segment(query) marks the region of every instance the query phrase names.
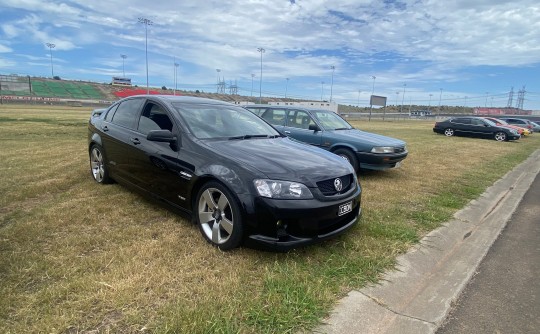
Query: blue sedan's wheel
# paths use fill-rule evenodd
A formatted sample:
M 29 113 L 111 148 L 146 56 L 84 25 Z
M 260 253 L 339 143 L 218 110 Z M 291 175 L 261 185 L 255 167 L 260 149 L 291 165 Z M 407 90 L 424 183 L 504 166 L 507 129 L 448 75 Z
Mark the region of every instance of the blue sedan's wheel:
M 196 206 L 196 218 L 201 232 L 207 241 L 223 250 L 229 250 L 238 246 L 242 239 L 243 230 L 241 214 L 237 202 L 235 198 L 226 187 L 216 181 L 212 181 L 205 184 L 198 192 Z
M 105 157 L 103 153 L 103 149 L 99 145 L 95 144 L 97 145 L 93 145 L 90 151 L 90 161 L 91 173 L 95 181 L 103 184 L 110 183 L 111 180 L 107 169 L 105 161 Z
M 360 171 L 359 170 L 359 166 L 358 161 L 354 153 L 348 149 L 341 148 L 336 150 L 333 153 L 339 156 L 350 163 L 356 172 Z
M 497 141 L 504 141 L 508 138 L 507 137 L 506 133 L 502 132 L 497 132 L 496 134 L 495 132 L 494 139 Z
M 447 136 L 453 136 L 454 134 L 454 130 L 452 128 L 448 128 L 444 130 L 444 134 Z

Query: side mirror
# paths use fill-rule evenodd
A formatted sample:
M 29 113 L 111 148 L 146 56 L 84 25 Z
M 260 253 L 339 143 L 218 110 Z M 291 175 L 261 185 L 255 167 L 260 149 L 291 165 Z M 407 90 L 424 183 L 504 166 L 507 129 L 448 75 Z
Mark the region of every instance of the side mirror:
M 318 125 L 314 124 L 310 124 L 308 128 L 310 130 L 312 130 L 316 132 L 321 130 Z
M 171 143 L 176 141 L 177 137 L 173 135 L 171 131 L 167 130 L 153 130 L 149 132 L 147 136 L 147 140 L 151 141 L 160 142 L 167 142 Z

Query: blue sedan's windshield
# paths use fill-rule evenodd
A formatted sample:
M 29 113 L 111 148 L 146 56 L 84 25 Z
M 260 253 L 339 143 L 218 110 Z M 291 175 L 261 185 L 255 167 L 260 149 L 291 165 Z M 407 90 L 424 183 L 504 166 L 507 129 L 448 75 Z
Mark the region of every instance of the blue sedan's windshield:
M 319 122 L 325 130 L 341 130 L 352 129 L 352 126 L 338 115 L 336 113 L 329 111 L 313 111 L 314 115 L 319 121 Z
M 202 139 L 224 138 L 235 139 L 263 138 L 276 137 L 281 135 L 273 128 L 257 116 L 245 109 L 239 107 L 210 104 L 206 105 L 182 103 L 173 103 L 173 105 L 185 121 L 188 128 L 197 138 Z

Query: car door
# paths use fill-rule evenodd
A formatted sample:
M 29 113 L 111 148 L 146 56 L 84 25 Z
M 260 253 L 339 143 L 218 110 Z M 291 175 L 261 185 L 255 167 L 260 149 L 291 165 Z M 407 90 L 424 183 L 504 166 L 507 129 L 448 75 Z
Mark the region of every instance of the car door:
M 130 182 L 135 182 L 130 173 L 131 165 L 130 156 L 132 144 L 131 139 L 132 134 L 137 125 L 136 124 L 137 118 L 144 100 L 143 98 L 132 98 L 122 102 L 117 106 L 115 110 L 109 110 L 104 121 L 101 125 L 101 129 L 103 133 L 102 138 L 102 142 L 106 157 L 113 173 L 114 177 L 118 177 Z
M 312 129 L 310 131 L 309 126 L 311 125 L 316 127 L 316 123 L 310 115 L 306 111 L 298 110 L 288 110 L 287 117 L 286 116 L 287 121 L 284 127 L 284 133 L 288 136 L 295 139 L 312 145 L 319 146 L 321 145 L 322 131 L 316 131 Z
M 183 206 L 181 198 L 185 198 L 185 189 L 187 189 L 186 179 L 182 177 L 182 173 L 191 175 L 194 170 L 190 170 L 187 174 L 183 169 L 183 165 L 179 158 L 179 154 L 181 145 L 181 131 L 175 123 L 167 108 L 156 101 L 147 100 L 139 117 L 136 130 L 132 137 L 132 151 L 131 155 L 132 163 L 132 176 L 142 188 L 170 202 Z M 171 132 L 178 139 L 174 142 L 160 142 L 148 140 L 146 135 L 153 130 L 166 130 Z
M 451 121 L 455 130 L 456 134 L 466 135 L 470 135 L 472 134 L 471 123 L 471 118 L 462 117 L 460 118 L 456 118 Z
M 484 120 L 477 118 L 472 118 L 471 121 L 471 129 L 474 134 L 480 136 L 485 137 L 489 137 L 491 136 L 493 131 L 493 127 L 485 122 Z

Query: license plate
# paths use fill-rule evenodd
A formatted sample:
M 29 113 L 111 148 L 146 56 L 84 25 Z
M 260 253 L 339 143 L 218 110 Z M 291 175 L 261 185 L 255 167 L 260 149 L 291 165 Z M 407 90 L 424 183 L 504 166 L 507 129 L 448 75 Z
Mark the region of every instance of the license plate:
M 339 216 L 343 215 L 352 211 L 352 201 L 347 203 L 346 203 L 339 206 L 338 211 L 338 216 Z

